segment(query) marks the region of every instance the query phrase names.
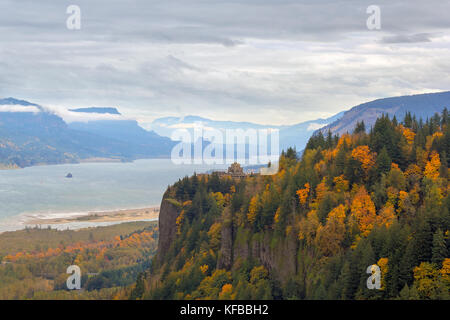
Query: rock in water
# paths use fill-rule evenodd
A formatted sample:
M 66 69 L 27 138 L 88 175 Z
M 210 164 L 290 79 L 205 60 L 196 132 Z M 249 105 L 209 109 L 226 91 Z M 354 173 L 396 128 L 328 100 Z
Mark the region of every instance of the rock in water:
M 71 173 L 68 173 L 66 176 L 66 178 L 72 178 L 73 177 Z

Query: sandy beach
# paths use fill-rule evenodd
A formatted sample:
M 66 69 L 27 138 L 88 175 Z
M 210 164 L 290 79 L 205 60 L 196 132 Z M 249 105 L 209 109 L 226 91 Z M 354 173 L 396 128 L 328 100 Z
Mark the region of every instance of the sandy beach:
M 86 214 L 75 215 L 63 217 L 45 217 L 41 218 L 37 217 L 30 217 L 30 219 L 25 221 L 25 225 L 53 225 L 70 224 L 80 222 L 98 223 L 107 222 L 120 222 L 135 221 L 154 220 L 158 219 L 159 213 L 159 207 L 149 207 L 151 208 L 128 209 L 112 211 L 96 212 L 90 212 Z

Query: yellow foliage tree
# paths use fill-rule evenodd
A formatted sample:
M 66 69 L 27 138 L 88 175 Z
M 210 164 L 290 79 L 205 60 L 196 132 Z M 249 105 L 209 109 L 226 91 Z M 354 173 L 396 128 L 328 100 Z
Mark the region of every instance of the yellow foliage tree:
M 351 204 L 351 216 L 353 220 L 357 222 L 359 229 L 363 236 L 367 236 L 373 228 L 376 218 L 375 206 L 369 195 L 363 185 L 355 195 Z
M 443 281 L 446 285 L 446 286 L 450 288 L 450 258 L 445 258 L 443 262 L 443 265 L 441 269 L 440 268 L 440 273 Z
M 205 264 L 205 265 L 200 266 L 200 271 L 204 274 L 206 274 L 209 268 L 209 266 Z
M 297 190 L 297 192 L 296 192 L 299 198 L 300 204 L 303 205 L 305 204 L 309 195 L 310 188 L 310 184 L 308 183 L 307 182 L 304 186 L 305 188 Z
M 344 178 L 344 175 L 341 175 L 334 178 L 333 181 L 334 182 L 336 191 L 340 193 L 340 192 L 344 192 L 348 191 L 349 187 L 349 181 Z
M 299 227 L 299 234 L 298 236 L 299 240 L 306 240 L 306 241 L 309 247 L 312 244 L 316 234 L 316 232 L 320 224 L 319 219 L 317 215 L 317 211 L 315 210 L 311 210 L 311 211 L 307 213 L 307 217 L 302 219 L 300 222 Z
M 337 253 L 341 250 L 341 244 L 344 239 L 345 235 L 345 225 L 344 221 L 346 216 L 346 207 L 342 204 L 332 210 L 328 215 L 326 225 L 324 226 L 319 225 L 316 238 L 316 243 L 319 249 L 324 255 L 329 256 L 335 255 Z
M 411 145 L 414 141 L 415 135 L 416 135 L 410 128 L 404 127 L 404 126 L 400 124 L 399 127 L 400 130 L 407 141 L 407 143 Z
M 431 264 L 426 262 L 422 262 L 419 266 L 414 268 L 414 284 L 416 287 L 418 292 L 421 299 L 430 299 L 434 297 L 439 289 L 439 271 Z
M 352 142 L 351 137 L 348 133 L 344 134 L 339 138 L 338 143 L 336 147 L 332 152 L 332 157 L 335 158 L 338 152 L 343 146 L 345 144 L 348 146 L 350 146 Z
M 418 165 L 414 164 L 410 164 L 407 168 L 405 172 L 405 175 L 408 177 L 415 175 L 420 177 L 421 175 L 422 177 L 422 171 Z
M 316 188 L 316 197 L 314 202 L 317 204 L 318 203 L 323 199 L 325 195 L 328 190 L 325 179 L 324 177 L 321 182 L 321 183 L 318 184 Z
M 380 258 L 377 263 L 377 264 L 380 268 L 381 274 L 381 288 L 379 289 L 384 290 L 385 288 L 385 277 L 388 271 L 388 258 Z
M 428 151 L 425 150 L 420 147 L 418 147 L 416 151 L 416 162 L 419 167 L 424 168 L 427 162 L 428 158 Z
M 360 162 L 362 167 L 366 173 L 369 169 L 375 165 L 375 154 L 371 152 L 369 146 L 365 145 L 363 145 L 357 147 L 353 149 L 351 155 L 352 157 Z
M 380 210 L 376 218 L 376 224 L 380 226 L 384 225 L 388 228 L 395 222 L 396 218 L 394 207 L 391 205 L 387 205 Z
M 407 206 L 409 199 L 409 194 L 405 191 L 400 191 L 399 194 L 398 199 L 399 197 L 397 213 L 405 212 L 407 208 Z
M 209 232 L 208 230 L 208 235 L 210 239 L 210 244 L 212 249 L 213 248 L 215 250 L 219 249 L 221 240 L 221 224 L 217 222 L 211 226 Z
M 279 207 L 276 211 L 274 218 L 274 222 L 277 223 L 279 222 L 280 216 L 281 207 Z
M 319 174 L 323 174 L 325 172 L 326 168 L 326 164 L 324 160 L 320 160 L 319 162 L 315 164 L 314 168 L 317 173 Z
M 231 295 L 233 288 L 232 284 L 224 284 L 221 291 L 219 294 L 219 299 L 222 300 L 229 300 L 231 299 Z
M 214 197 L 216 202 L 219 207 L 223 207 L 225 204 L 225 198 L 221 192 L 215 192 L 217 193 L 212 193 L 213 197 Z
M 433 133 L 433 135 L 429 136 L 426 137 L 426 142 L 425 146 L 428 151 L 431 149 L 433 143 L 436 138 L 439 138 L 443 136 L 443 133 L 438 131 L 438 132 Z
M 177 233 L 177 234 L 181 234 L 181 229 L 184 218 L 185 212 L 186 211 L 182 210 L 179 215 L 176 219 Z
M 247 216 L 248 220 L 252 225 L 255 223 L 258 210 L 259 210 L 259 197 L 260 196 L 256 195 L 251 198 L 251 199 Z
M 327 221 L 334 219 L 340 223 L 342 223 L 343 225 L 346 215 L 346 213 L 347 207 L 341 204 L 339 206 L 335 208 L 328 214 Z
M 261 265 L 253 268 L 250 272 L 250 283 L 254 284 L 258 282 L 259 280 L 266 279 L 269 275 L 269 274 L 266 268 L 262 265 Z
M 396 205 L 399 193 L 397 189 L 393 187 L 388 187 L 386 190 L 387 196 L 388 198 L 387 203 L 389 205 L 394 206 Z
M 430 160 L 426 163 L 424 171 L 424 175 L 429 178 L 435 180 L 439 177 L 439 169 L 441 165 L 441 163 L 439 155 L 436 151 L 433 151 L 430 156 Z

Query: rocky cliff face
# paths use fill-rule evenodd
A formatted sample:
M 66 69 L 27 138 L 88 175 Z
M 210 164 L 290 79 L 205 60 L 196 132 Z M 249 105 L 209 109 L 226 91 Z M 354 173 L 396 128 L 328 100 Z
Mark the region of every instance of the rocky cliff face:
M 223 264 L 224 267 L 228 265 L 233 267 L 239 265 L 241 261 L 251 258 L 259 262 L 263 265 L 274 275 L 276 279 L 282 283 L 287 279 L 296 274 L 297 270 L 297 242 L 293 234 L 281 239 L 274 237 L 273 233 L 268 231 L 262 233 L 252 234 L 250 230 L 241 229 L 238 233 L 233 241 L 231 253 L 229 249 L 229 240 L 222 241 L 221 253 L 225 256 L 222 261 L 232 261 L 227 264 Z M 223 234 L 228 232 L 223 232 Z
M 225 269 L 229 270 L 233 264 L 233 232 L 231 220 L 229 221 L 224 221 L 221 232 L 221 243 L 218 261 L 218 269 Z
M 158 248 L 156 258 L 156 263 L 161 263 L 164 259 L 165 255 L 168 251 L 172 243 L 175 238 L 177 229 L 176 226 L 176 219 L 179 214 L 179 208 L 175 205 L 165 198 L 163 198 L 160 208 L 159 221 L 159 231 Z
M 231 270 L 238 267 L 242 261 L 249 259 L 253 259 L 260 262 L 263 265 L 282 283 L 287 279 L 295 275 L 297 271 L 297 243 L 294 233 L 283 238 L 274 237 L 273 232 L 268 231 L 261 233 L 252 233 L 251 230 L 245 229 L 234 230 L 230 215 L 225 213 L 222 217 L 221 241 L 217 265 L 217 269 L 222 269 Z M 181 210 L 168 199 L 163 199 L 161 205 L 159 224 L 160 235 L 159 240 L 158 251 L 156 257 L 156 263 L 160 265 L 164 264 L 166 255 L 176 237 L 177 229 L 176 220 Z

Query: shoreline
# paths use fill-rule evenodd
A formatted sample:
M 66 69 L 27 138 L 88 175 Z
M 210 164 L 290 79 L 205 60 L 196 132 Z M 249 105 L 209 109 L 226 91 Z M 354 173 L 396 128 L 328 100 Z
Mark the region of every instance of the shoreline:
M 158 221 L 159 217 L 159 206 L 154 205 L 142 208 L 126 209 L 99 210 L 83 212 L 59 213 L 23 214 L 9 219 L 0 224 L 0 233 L 24 230 L 28 228 L 50 228 L 60 230 L 76 230 L 85 228 L 106 226 L 130 222 L 139 222 Z
M 78 159 L 77 161 L 73 162 L 43 163 L 37 163 L 32 165 L 21 167 L 14 164 L 11 165 L 9 164 L 0 163 L 0 170 L 17 170 L 29 168 L 33 167 L 50 166 L 68 165 L 85 164 L 93 164 L 100 163 L 98 164 L 107 163 L 132 163 L 136 161 L 143 160 L 171 160 L 170 156 L 163 156 L 159 157 L 139 158 L 136 159 L 116 158 L 88 158 Z
M 152 207 L 131 209 L 126 209 L 102 211 L 92 211 L 85 213 L 59 214 L 53 214 L 43 215 L 25 216 L 24 226 L 49 225 L 60 225 L 83 222 L 95 223 L 112 222 L 146 221 L 151 220 L 157 220 L 159 216 L 159 206 Z

